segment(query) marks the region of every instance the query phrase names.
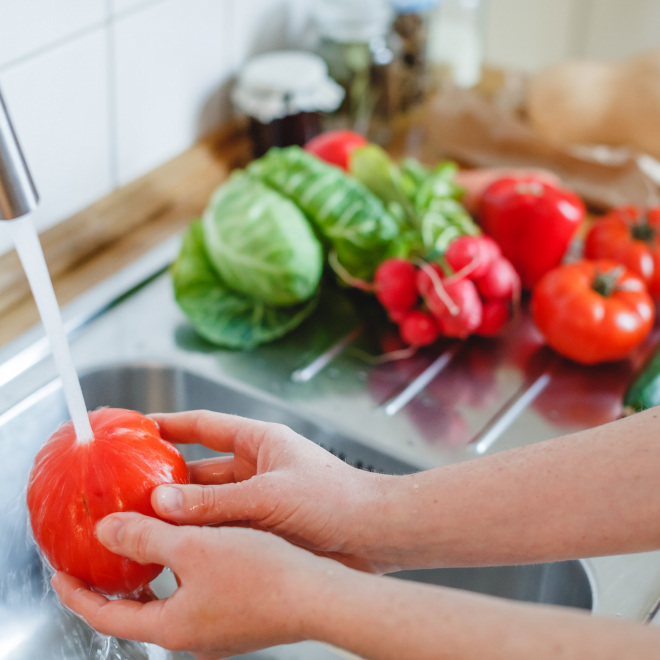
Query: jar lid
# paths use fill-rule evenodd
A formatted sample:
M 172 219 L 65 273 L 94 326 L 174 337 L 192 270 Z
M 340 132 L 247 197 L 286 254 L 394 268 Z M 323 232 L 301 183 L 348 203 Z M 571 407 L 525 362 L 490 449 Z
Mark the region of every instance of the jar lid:
M 439 6 L 442 0 L 391 0 L 394 10 L 398 14 L 405 14 L 429 11 Z
M 318 111 L 329 112 L 340 106 L 345 91 L 328 75 L 327 66 L 322 58 L 312 53 L 300 51 L 279 51 L 261 55 L 249 60 L 242 69 L 232 96 L 233 101 L 240 111 L 264 123 L 293 114 Z
M 316 0 L 315 8 L 313 14 L 316 27 L 320 35 L 341 43 L 364 43 L 387 34 L 393 19 L 393 12 L 391 0 Z

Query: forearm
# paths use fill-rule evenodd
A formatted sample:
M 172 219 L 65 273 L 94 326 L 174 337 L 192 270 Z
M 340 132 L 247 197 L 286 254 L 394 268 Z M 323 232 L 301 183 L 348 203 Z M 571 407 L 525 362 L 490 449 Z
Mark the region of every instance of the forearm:
M 643 625 L 592 617 L 588 614 L 566 609 L 520 604 L 459 591 L 405 582 L 397 579 L 352 573 L 329 581 L 318 591 L 317 608 L 308 608 L 305 617 L 306 637 L 335 645 L 372 660 L 383 660 L 405 658 L 467 660 L 559 660 L 619 660 L 623 658 L 652 659 L 660 654 L 660 630 Z
M 381 553 L 381 560 L 400 567 L 521 563 L 643 551 L 660 548 L 660 490 L 657 486 L 660 467 L 660 409 L 647 411 L 618 422 L 551 441 L 405 477 L 382 477 L 373 504 L 375 523 L 365 538 L 365 545 L 374 544 L 366 553 Z

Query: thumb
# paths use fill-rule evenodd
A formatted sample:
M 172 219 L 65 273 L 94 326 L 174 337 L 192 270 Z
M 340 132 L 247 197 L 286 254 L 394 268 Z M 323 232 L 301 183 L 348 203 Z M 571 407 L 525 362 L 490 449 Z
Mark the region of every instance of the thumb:
M 102 519 L 96 526 L 96 534 L 99 541 L 110 551 L 136 561 L 142 564 L 154 563 L 171 566 L 172 551 L 178 540 L 177 535 L 182 529 L 168 524 L 153 517 L 131 512 L 111 514 Z
M 231 522 L 259 520 L 267 515 L 266 504 L 269 500 L 263 489 L 264 483 L 257 484 L 252 480 L 243 482 L 220 485 L 160 485 L 152 491 L 151 502 L 157 514 L 164 518 L 181 523 L 192 524 L 214 524 Z

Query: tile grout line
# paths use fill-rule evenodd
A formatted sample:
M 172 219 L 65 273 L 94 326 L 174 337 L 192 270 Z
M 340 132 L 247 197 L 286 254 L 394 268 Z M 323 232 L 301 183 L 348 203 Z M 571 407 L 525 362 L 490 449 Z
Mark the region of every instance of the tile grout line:
M 119 186 L 119 161 L 118 148 L 119 140 L 118 117 L 118 86 L 116 77 L 117 73 L 115 64 L 116 50 L 116 35 L 115 31 L 116 19 L 112 12 L 112 0 L 107 0 L 106 49 L 107 62 L 106 66 L 107 78 L 106 82 L 108 99 L 108 115 L 107 126 L 109 146 L 109 166 L 112 190 L 116 190 Z

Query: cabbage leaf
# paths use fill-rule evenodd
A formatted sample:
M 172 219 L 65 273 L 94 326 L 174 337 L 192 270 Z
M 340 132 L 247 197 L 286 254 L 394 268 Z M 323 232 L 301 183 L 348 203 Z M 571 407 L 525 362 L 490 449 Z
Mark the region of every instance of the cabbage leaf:
M 214 193 L 204 213 L 202 221 L 205 247 L 211 262 L 223 281 L 233 290 L 274 306 L 288 306 L 308 300 L 318 288 L 324 265 L 323 250 L 303 212 L 290 201 L 259 181 L 238 171 Z
M 353 177 L 347 175 L 340 169 L 321 160 L 300 148 L 294 146 L 283 148 L 271 148 L 266 155 L 255 161 L 248 168 L 248 172 L 290 200 L 303 211 L 318 233 L 336 254 L 340 264 L 355 278 L 370 280 L 379 264 L 388 256 L 393 245 L 400 239 L 402 229 L 401 220 L 390 213 L 381 200 Z
M 234 349 L 250 349 L 267 342 L 280 338 L 299 325 L 314 311 L 318 300 L 318 291 L 306 302 L 290 307 L 276 307 L 231 289 L 222 279 L 212 264 L 204 244 L 204 232 L 200 221 L 195 221 L 190 226 L 184 238 L 181 250 L 172 267 L 173 284 L 176 301 L 196 330 L 203 338 L 217 345 Z

